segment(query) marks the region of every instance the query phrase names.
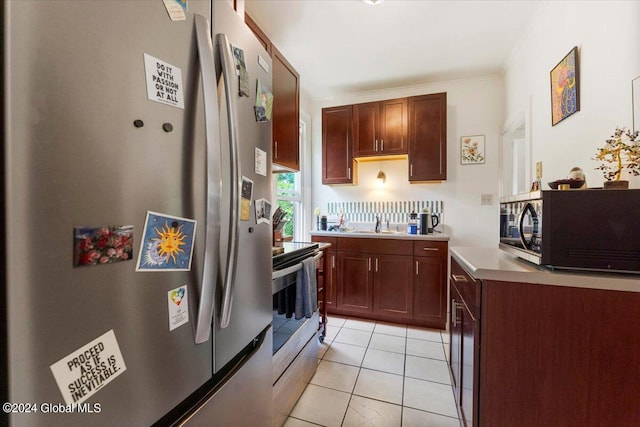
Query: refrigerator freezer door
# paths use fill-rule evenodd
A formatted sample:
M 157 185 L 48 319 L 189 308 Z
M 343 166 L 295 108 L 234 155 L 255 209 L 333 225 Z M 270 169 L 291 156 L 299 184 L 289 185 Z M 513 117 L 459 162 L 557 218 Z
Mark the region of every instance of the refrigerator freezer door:
M 272 333 L 270 329 L 265 334 L 265 339 L 255 353 L 236 371 L 232 375 L 224 385 L 187 420 L 179 425 L 188 427 L 211 426 L 239 426 L 268 427 L 272 426 L 272 407 L 271 403 L 273 398 L 272 373 Z
M 239 177 L 252 181 L 252 197 L 249 220 L 240 219 L 237 224 L 237 267 L 229 299 L 228 319 L 221 319 L 221 302 L 216 303 L 215 324 L 215 371 L 219 370 L 267 326 L 272 320 L 271 269 L 271 225 L 256 223 L 254 201 L 263 198 L 271 201 L 271 165 L 269 161 L 265 176 L 255 172 L 256 148 L 266 153 L 266 158 L 271 159 L 271 122 L 257 122 L 254 112 L 257 79 L 266 87 L 271 89 L 271 75 L 258 64 L 258 55 L 271 66 L 271 59 L 241 18 L 225 1 L 214 2 L 214 41 L 221 32 L 234 47 L 242 49 L 249 78 L 249 96 L 239 96 L 239 80 L 235 72 L 229 79 L 231 90 L 229 96 L 234 97 L 237 122 L 237 145 L 239 161 Z M 220 52 L 217 48 L 215 56 L 220 113 L 222 164 L 221 173 L 223 178 L 221 212 L 221 273 L 227 271 L 226 255 L 233 249 L 229 241 L 234 232 L 231 223 L 231 212 L 237 205 L 231 206 L 231 186 L 238 183 L 227 178 L 232 176 L 229 130 L 225 86 L 225 78 L 222 74 Z M 222 297 L 225 288 L 221 283 L 218 295 Z M 223 328 L 222 320 L 228 320 L 228 326 Z
M 208 380 L 212 374 L 212 349 L 210 343 L 195 345 L 193 330 L 203 266 L 206 188 L 204 112 L 193 19 L 194 13 L 210 17 L 210 1 L 190 0 L 185 21 L 171 21 L 162 1 L 68 1 L 46 2 L 13 1 L 4 3 L 4 53 L 7 60 L 4 86 L 6 197 L 7 332 L 9 401 L 15 402 L 58 403 L 64 400 L 49 366 L 112 330 L 127 369 L 87 399 L 88 404 L 100 403 L 101 413 L 10 415 L 12 426 L 150 425 Z M 134 259 L 137 255 L 147 210 L 196 220 L 195 251 L 190 271 L 135 272 L 135 260 L 95 266 L 73 267 L 73 229 L 78 226 L 134 225 Z M 148 99 L 145 76 L 144 53 L 182 70 L 184 109 Z M 167 292 L 184 285 L 189 288 L 189 323 L 169 331 Z

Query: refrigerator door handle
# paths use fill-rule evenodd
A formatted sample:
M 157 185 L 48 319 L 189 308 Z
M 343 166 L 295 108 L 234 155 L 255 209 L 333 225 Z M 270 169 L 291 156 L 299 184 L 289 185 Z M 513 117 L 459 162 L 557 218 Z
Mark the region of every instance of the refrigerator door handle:
M 222 71 L 224 78 L 225 98 L 227 103 L 229 135 L 230 171 L 230 204 L 229 227 L 229 238 L 228 251 L 226 255 L 226 270 L 224 275 L 223 290 L 220 313 L 220 327 L 225 328 L 229 325 L 237 261 L 239 230 L 238 232 L 240 193 L 242 183 L 240 173 L 240 160 L 238 152 L 237 131 L 237 124 L 236 95 L 233 91 L 231 82 L 236 78 L 233 53 L 226 34 L 216 34 L 216 44 L 219 51 Z
M 210 337 L 214 304 L 216 280 L 218 273 L 218 257 L 220 234 L 219 210 L 221 190 L 219 144 L 219 117 L 215 70 L 212 41 L 209 35 L 209 24 L 207 19 L 201 15 L 195 13 L 195 24 L 199 62 L 201 69 L 205 116 L 206 154 L 206 192 L 207 196 L 206 207 L 205 242 L 205 248 L 201 294 L 197 317 L 195 340 L 197 344 L 208 341 Z

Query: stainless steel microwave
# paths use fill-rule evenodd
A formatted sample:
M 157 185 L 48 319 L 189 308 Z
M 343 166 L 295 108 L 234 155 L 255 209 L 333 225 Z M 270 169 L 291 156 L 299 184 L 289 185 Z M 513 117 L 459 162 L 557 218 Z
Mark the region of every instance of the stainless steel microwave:
M 620 190 L 580 189 L 539 191 L 500 198 L 500 248 L 536 264 L 557 268 L 640 273 L 640 189 Z

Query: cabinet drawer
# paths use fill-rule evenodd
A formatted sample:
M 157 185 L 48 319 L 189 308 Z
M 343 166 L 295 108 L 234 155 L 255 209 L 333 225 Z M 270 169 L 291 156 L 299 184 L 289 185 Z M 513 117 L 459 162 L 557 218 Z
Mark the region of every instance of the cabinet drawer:
M 328 243 L 332 245 L 333 247 L 337 247 L 337 242 L 338 238 L 337 237 L 319 236 L 311 236 L 311 241 L 313 242 L 324 243 Z
M 412 255 L 413 247 L 412 241 L 391 239 L 365 238 L 340 238 L 338 241 L 338 252 L 350 252 L 355 253 L 405 255 Z
M 451 269 L 450 284 L 457 289 L 464 302 L 467 306 L 471 314 L 475 320 L 479 319 L 480 311 L 480 281 L 477 281 L 468 274 L 457 262 L 454 258 L 451 258 Z
M 413 252 L 414 256 L 439 257 L 446 257 L 448 249 L 448 243 L 445 241 L 413 241 Z

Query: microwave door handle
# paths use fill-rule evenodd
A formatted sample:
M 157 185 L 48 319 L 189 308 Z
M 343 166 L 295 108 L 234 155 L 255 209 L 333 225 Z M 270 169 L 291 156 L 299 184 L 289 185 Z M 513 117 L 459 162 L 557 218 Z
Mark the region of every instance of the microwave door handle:
M 519 236 L 523 249 L 527 249 L 527 244 L 524 237 L 524 232 L 523 224 L 525 215 L 529 204 L 527 203 L 523 208 L 521 212 L 520 213 L 518 221 L 518 228 Z
M 520 239 L 524 249 L 532 250 L 531 249 L 534 237 L 537 233 L 537 218 L 533 204 L 527 201 L 520 215 L 518 227 L 519 227 Z M 524 220 L 525 216 L 528 211 L 532 212 L 531 213 L 532 219 L 532 226 L 533 228 L 531 241 L 527 242 L 524 236 Z
M 234 62 L 230 44 L 226 35 L 221 33 L 216 35 L 216 44 L 219 51 L 224 83 L 224 89 L 227 108 L 229 133 L 230 194 L 229 233 L 229 242 L 226 257 L 226 270 L 223 277 L 223 287 L 220 314 L 220 328 L 226 328 L 229 324 L 230 320 L 236 271 L 239 233 L 239 197 L 242 183 L 240 173 L 240 161 L 238 151 L 237 124 L 236 95 L 233 91 L 232 82 L 235 77 Z
M 200 70 L 202 78 L 204 105 L 206 148 L 206 189 L 205 246 L 200 300 L 197 316 L 195 339 L 196 345 L 208 341 L 211 333 L 218 265 L 220 230 L 219 212 L 221 188 L 220 174 L 219 137 L 219 116 L 212 41 L 209 34 L 209 21 L 201 15 L 195 14 L 195 24 Z

